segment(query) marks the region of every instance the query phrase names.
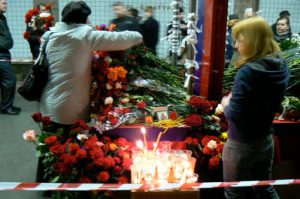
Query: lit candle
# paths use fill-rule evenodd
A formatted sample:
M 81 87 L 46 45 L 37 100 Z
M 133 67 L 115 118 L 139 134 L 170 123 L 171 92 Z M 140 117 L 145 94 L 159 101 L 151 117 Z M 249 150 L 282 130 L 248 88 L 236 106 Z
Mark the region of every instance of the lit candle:
M 160 143 L 161 136 L 167 132 L 168 128 L 167 128 L 162 132 L 160 132 L 155 143 L 154 150 L 153 148 L 154 153 L 156 151 L 158 146 L 159 146 L 159 141 Z
M 143 135 L 145 148 L 148 149 L 147 141 L 146 136 L 146 130 L 143 126 L 141 129 L 141 132 Z
M 140 140 L 136 142 L 136 146 L 141 149 L 145 148 L 143 146 L 143 142 Z

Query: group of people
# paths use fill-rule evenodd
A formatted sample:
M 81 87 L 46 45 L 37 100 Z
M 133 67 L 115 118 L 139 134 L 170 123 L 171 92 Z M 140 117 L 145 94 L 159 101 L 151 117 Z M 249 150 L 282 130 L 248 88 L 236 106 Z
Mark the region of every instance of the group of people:
M 284 10 L 279 13 L 279 17 L 276 21 L 276 22 L 271 25 L 272 33 L 273 31 L 273 36 L 274 40 L 278 42 L 279 44 L 285 40 L 292 37 L 293 34 L 291 29 L 290 22 L 290 15 L 289 11 L 285 10 Z M 231 14 L 233 15 L 229 15 L 229 19 L 227 23 L 226 47 L 226 51 L 225 58 L 229 65 L 229 61 L 233 66 L 233 62 L 237 60 L 236 56 L 234 56 L 238 53 L 234 54 L 235 47 L 235 43 L 233 39 L 232 38 L 232 29 L 235 24 L 240 21 L 239 16 L 236 14 Z M 255 14 L 252 10 L 252 8 L 247 8 L 245 11 L 244 15 L 244 19 L 246 19 L 254 16 Z

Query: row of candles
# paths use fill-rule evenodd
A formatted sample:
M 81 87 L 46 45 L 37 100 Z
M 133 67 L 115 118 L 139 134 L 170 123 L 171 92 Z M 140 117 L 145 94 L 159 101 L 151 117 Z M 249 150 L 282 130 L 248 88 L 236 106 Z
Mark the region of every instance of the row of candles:
M 197 182 L 198 178 L 198 174 L 194 173 L 194 170 L 196 159 L 192 157 L 192 152 L 188 150 L 171 150 L 171 141 L 164 141 L 160 142 L 162 135 L 166 133 L 168 129 L 166 129 L 158 135 L 156 142 L 154 142 L 153 150 L 149 150 L 149 148 L 146 136 L 146 130 L 144 127 L 140 129 L 143 136 L 144 142 L 140 140 L 136 142 L 136 147 L 132 149 L 132 155 L 133 163 L 131 167 L 131 182 L 135 184 L 161 185 L 168 183 L 192 183 Z

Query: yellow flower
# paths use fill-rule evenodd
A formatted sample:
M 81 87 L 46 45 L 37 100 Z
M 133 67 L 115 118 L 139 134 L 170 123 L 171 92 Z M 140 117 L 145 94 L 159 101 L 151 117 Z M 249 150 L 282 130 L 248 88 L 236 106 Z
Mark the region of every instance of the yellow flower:
M 228 136 L 227 132 L 223 132 L 223 134 L 222 132 L 220 138 L 224 140 L 226 140 Z
M 116 144 L 112 143 L 108 146 L 110 146 L 110 150 L 113 151 L 117 150 L 117 148 L 118 148 Z
M 111 81 L 116 81 L 118 78 L 118 71 L 117 70 L 113 68 L 109 68 L 108 71 L 109 72 L 108 75 L 108 79 L 113 80 Z
M 126 78 L 126 74 L 129 72 L 125 69 L 123 68 L 125 67 L 120 66 L 118 67 L 117 67 L 114 69 L 118 72 L 118 76 L 121 78 Z

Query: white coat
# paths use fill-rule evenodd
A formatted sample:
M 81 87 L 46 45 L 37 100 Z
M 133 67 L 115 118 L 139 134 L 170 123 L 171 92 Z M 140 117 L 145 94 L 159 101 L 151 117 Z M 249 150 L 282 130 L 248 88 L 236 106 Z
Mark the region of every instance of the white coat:
M 142 42 L 142 36 L 137 32 L 126 31 L 122 32 L 118 32 L 98 31 L 89 25 L 83 24 L 78 24 L 68 25 L 62 22 L 59 22 L 50 30 L 55 33 L 50 35 L 50 39 L 46 49 L 46 54 L 49 61 L 49 80 L 43 91 L 41 99 L 41 111 L 43 115 L 51 116 L 52 121 L 62 124 L 72 124 L 77 120 L 82 119 L 88 122 L 89 118 L 90 96 L 91 72 L 91 67 L 93 51 L 98 50 L 108 51 L 123 50 L 138 44 Z M 42 45 L 49 36 L 50 32 L 49 30 L 42 38 Z

